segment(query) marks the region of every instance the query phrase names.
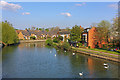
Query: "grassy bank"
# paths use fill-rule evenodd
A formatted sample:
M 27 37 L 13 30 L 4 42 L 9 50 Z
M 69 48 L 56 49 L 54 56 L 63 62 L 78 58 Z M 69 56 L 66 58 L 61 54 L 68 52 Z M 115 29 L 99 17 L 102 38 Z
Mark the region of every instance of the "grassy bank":
M 49 39 L 49 40 L 46 41 L 46 45 L 47 45 L 59 48 L 60 49 L 68 51 L 73 51 L 74 52 L 75 51 L 76 52 L 85 54 L 96 57 L 106 59 L 113 61 L 120 62 L 118 59 L 118 58 L 120 55 L 120 53 L 112 51 L 110 51 L 99 49 L 93 49 L 79 48 L 71 47 L 68 42 L 58 43 L 56 43 Z
M 91 50 L 103 52 L 107 53 L 120 55 L 120 53 L 114 51 L 110 51 L 101 49 L 89 49 Z
M 115 52 L 108 51 L 104 50 L 96 49 L 91 49 L 79 48 L 72 47 L 73 50 L 77 51 L 81 51 L 86 52 L 92 54 L 90 53 L 94 54 L 108 57 L 114 58 L 118 58 L 120 55 L 119 53 Z

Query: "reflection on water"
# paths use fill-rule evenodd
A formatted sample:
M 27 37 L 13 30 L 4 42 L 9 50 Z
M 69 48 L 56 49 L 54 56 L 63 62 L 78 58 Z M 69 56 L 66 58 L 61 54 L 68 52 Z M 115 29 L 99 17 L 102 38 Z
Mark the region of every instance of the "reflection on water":
M 92 75 L 94 70 L 93 65 L 94 65 L 93 60 L 93 59 L 88 57 L 88 68 L 90 73 L 90 77 Z
M 33 48 L 38 47 L 36 48 L 40 47 L 38 48 L 46 46 L 45 45 L 45 43 L 43 42 L 39 43 L 22 43 L 17 46 L 22 49 L 23 48 Z
M 61 50 L 56 49 L 52 47 L 46 47 L 44 42 L 39 42 L 41 43 L 22 43 L 16 46 L 11 46 L 4 48 L 3 49 L 3 66 L 3 77 L 6 78 L 108 78 L 106 77 L 114 78 L 118 77 L 118 64 L 100 59 L 95 58 L 78 53 L 77 52 L 75 56 L 72 55 L 72 52 L 65 52 Z M 107 65 L 111 66 L 107 69 L 105 69 L 103 64 L 105 62 L 109 64 Z M 79 73 L 82 72 L 85 74 L 83 76 L 79 76 Z

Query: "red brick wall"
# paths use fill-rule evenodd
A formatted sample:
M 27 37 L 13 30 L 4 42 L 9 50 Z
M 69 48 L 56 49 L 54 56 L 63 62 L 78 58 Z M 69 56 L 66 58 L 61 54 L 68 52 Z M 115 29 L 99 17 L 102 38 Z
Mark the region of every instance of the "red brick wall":
M 90 46 L 90 48 L 95 48 L 95 40 L 94 36 L 96 28 L 94 27 L 93 27 L 89 30 L 88 35 L 88 46 Z
M 104 47 L 103 46 L 103 44 L 108 44 L 104 41 L 102 41 L 100 45 L 100 41 L 97 41 L 96 43 L 97 37 L 95 37 L 95 34 L 97 34 L 96 29 L 97 28 L 93 27 L 89 30 L 88 35 L 88 46 L 90 46 L 90 48 L 95 48 L 95 46 L 97 43 L 98 42 L 99 49 L 100 48 Z

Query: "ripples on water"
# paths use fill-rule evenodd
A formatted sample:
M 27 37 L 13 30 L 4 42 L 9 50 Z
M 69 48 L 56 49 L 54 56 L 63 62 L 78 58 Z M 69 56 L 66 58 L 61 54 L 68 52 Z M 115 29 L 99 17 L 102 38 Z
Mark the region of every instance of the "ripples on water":
M 3 78 L 117 78 L 118 76 L 118 64 L 113 62 L 106 61 L 102 59 L 99 59 L 88 56 L 78 53 L 77 52 L 75 56 L 72 55 L 72 52 L 65 52 L 61 50 L 56 49 L 52 47 L 46 47 L 44 43 L 43 42 L 39 43 L 22 43 L 17 46 L 9 46 L 5 48 L 3 48 L 2 58 L 3 63 L 2 68 L 3 66 Z M 104 68 L 103 63 L 106 62 L 110 67 L 107 69 Z M 81 72 L 83 72 L 83 76 L 79 76 L 80 71 Z

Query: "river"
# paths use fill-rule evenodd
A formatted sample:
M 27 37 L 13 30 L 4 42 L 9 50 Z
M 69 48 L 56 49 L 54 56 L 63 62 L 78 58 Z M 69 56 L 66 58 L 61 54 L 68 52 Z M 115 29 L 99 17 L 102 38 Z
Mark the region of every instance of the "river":
M 41 42 L 37 43 L 22 43 L 18 45 L 14 46 L 9 46 L 2 49 L 2 77 L 5 78 L 118 78 L 118 63 L 104 60 L 89 56 L 78 53 L 77 52 L 75 56 L 72 55 L 72 52 L 65 52 L 61 50 L 53 48 L 54 47 L 46 47 L 44 42 Z M 106 70 L 104 67 L 103 63 L 107 63 L 109 66 Z M 83 74 L 81 77 L 78 73 L 83 72 Z

